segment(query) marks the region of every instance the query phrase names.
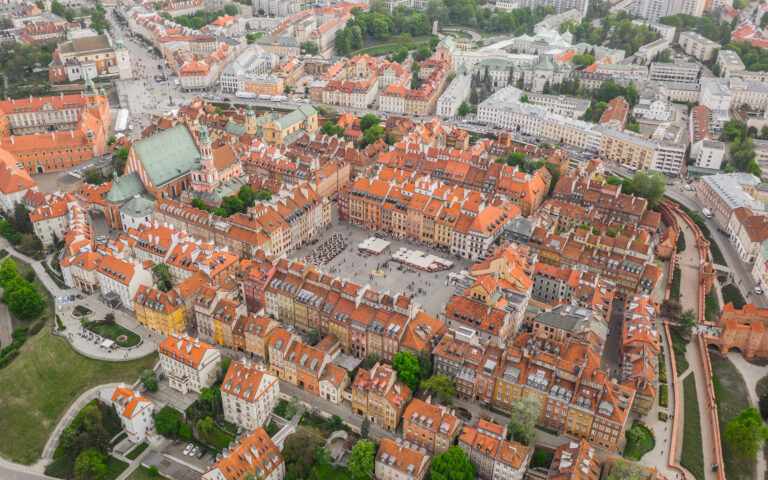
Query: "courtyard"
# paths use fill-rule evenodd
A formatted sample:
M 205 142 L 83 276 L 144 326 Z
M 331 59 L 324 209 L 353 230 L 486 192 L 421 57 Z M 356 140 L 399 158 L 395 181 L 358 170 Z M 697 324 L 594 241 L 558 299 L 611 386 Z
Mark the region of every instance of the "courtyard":
M 380 255 L 364 254 L 358 251 L 358 245 L 373 235 L 372 231 L 359 227 L 334 223 L 331 227 L 321 232 L 315 237 L 319 241 L 314 245 L 304 246 L 291 254 L 291 258 L 301 262 L 314 249 L 321 245 L 334 234 L 340 234 L 347 244 L 346 250 L 321 267 L 326 274 L 350 280 L 361 285 L 368 285 L 379 292 L 394 295 L 401 293 L 414 298 L 429 315 L 437 316 L 450 297 L 456 293 L 452 285 L 446 285 L 450 273 L 458 273 L 462 270 L 468 270 L 475 262 L 448 254 L 411 242 L 389 238 L 385 238 L 392 244 Z M 405 267 L 398 271 L 400 264 L 389 260 L 387 268 L 383 267 L 389 256 L 402 247 L 427 252 L 455 263 L 452 269 L 439 272 L 425 272 Z M 337 218 L 335 211 L 333 218 Z

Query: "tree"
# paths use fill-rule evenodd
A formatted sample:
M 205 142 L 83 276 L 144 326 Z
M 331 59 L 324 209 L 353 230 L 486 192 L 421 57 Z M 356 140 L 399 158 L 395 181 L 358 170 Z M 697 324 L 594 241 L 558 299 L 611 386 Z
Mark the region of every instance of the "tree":
M 144 387 L 148 390 L 154 392 L 158 390 L 157 379 L 158 379 L 157 374 L 154 370 L 150 369 L 146 369 L 141 375 L 140 379 Z
M 305 41 L 307 42 L 302 42 L 300 45 L 300 49 L 305 53 L 312 56 L 317 55 L 318 51 L 319 51 L 318 47 L 316 43 L 309 41 Z
M 28 320 L 36 317 L 42 312 L 45 307 L 45 301 L 35 288 L 27 283 L 30 286 L 26 286 L 19 288 L 15 288 L 9 292 L 7 288 L 2 300 L 8 305 L 9 311 L 17 318 L 23 320 Z
M 419 372 L 419 377 L 421 380 L 425 380 L 429 378 L 432 374 L 432 364 L 431 353 L 426 350 L 420 351 L 418 356 Z
M 649 477 L 645 468 L 638 464 L 621 460 L 617 460 L 614 464 L 611 473 L 608 475 L 607 480 L 643 480 Z
M 677 322 L 682 332 L 685 336 L 689 336 L 692 330 L 696 323 L 696 315 L 693 309 L 688 309 L 683 311 L 678 318 Z
M 31 222 L 27 208 L 21 203 L 16 203 L 14 207 L 13 217 L 11 219 L 11 225 L 18 233 L 34 233 L 34 229 Z
M 238 11 L 237 7 L 233 4 L 229 4 L 224 6 L 224 10 L 227 15 L 233 16 L 237 15 Z
M 284 459 L 286 466 L 286 478 L 309 479 L 315 462 L 316 451 L 324 442 L 323 438 L 319 430 L 311 427 L 299 427 L 296 432 L 286 438 L 283 449 L 281 453 Z
M 365 145 L 369 145 L 374 143 L 382 137 L 384 132 L 383 128 L 379 125 L 373 125 L 364 132 L 363 140 Z
M 360 130 L 364 132 L 368 130 L 371 126 L 378 125 L 381 123 L 381 119 L 376 116 L 372 114 L 366 114 L 361 118 L 360 123 Z
M 401 350 L 394 358 L 392 362 L 393 369 L 398 372 L 398 378 L 410 388 L 414 393 L 418 386 L 418 375 L 420 370 L 418 360 L 414 355 L 407 351 Z
M 447 375 L 441 374 L 437 374 L 428 379 L 421 382 L 421 388 L 427 390 L 431 393 L 438 395 L 443 403 L 449 402 L 455 395 L 455 387 L 451 379 Z
M 316 464 L 321 466 L 330 463 L 331 459 L 331 452 L 325 448 L 321 446 L 322 447 L 318 447 L 315 453 L 315 460 Z
M 541 408 L 541 402 L 537 397 L 531 396 L 526 396 L 513 404 L 510 415 L 510 421 L 508 427 L 508 435 L 516 441 L 523 444 L 528 444 L 534 439 L 535 433 L 534 431 L 535 423 L 538 418 Z
M 682 308 L 679 302 L 671 299 L 664 299 L 661 304 L 661 312 L 662 316 L 672 319 L 676 319 L 680 316 L 682 312 Z
M 19 276 L 18 272 L 17 265 L 11 257 L 7 257 L 2 263 L 0 267 L 0 285 L 5 286 L 7 282 Z
M 99 185 L 104 183 L 104 178 L 100 169 L 93 168 L 86 171 L 84 179 L 86 183 L 94 185 Z
M 297 395 L 292 396 L 287 405 L 285 411 L 286 418 L 289 420 L 295 416 L 298 411 L 301 404 L 301 400 Z
M 654 208 L 663 198 L 666 186 L 666 181 L 659 172 L 652 172 L 644 170 L 639 170 L 634 175 L 632 181 L 632 187 L 635 195 L 644 198 L 648 200 L 649 208 Z
M 148 470 L 151 477 L 155 477 L 159 475 L 159 473 L 157 468 L 155 465 L 151 465 Z
M 361 439 L 354 446 L 353 445 L 348 463 L 349 470 L 353 473 L 355 478 L 368 478 L 368 472 L 372 472 L 374 468 L 375 444 L 369 440 Z
M 361 437 L 367 439 L 369 434 L 370 428 L 370 423 L 368 419 L 364 419 L 361 423 Z
M 431 51 L 429 47 L 425 45 L 424 45 L 419 48 L 414 56 L 416 60 L 421 61 L 425 60 L 431 56 Z
M 758 411 L 754 407 L 750 407 L 742 412 L 728 424 L 724 434 L 724 438 L 733 452 L 741 458 L 752 462 L 756 462 L 756 452 L 762 449 L 763 443 L 768 437 L 768 427 L 765 427 Z
M 183 440 L 187 441 L 191 440 L 192 436 L 192 432 L 190 427 L 189 426 L 186 422 L 181 422 L 179 428 L 179 437 Z
M 397 52 L 392 55 L 392 61 L 399 63 L 402 63 L 408 56 L 409 52 L 407 47 L 405 46 L 401 46 L 397 51 Z
M 107 468 L 104 463 L 105 455 L 94 448 L 90 448 L 80 453 L 75 460 L 74 469 L 76 478 L 81 480 L 100 479 L 104 477 L 107 472 Z
M 473 480 L 475 473 L 475 467 L 467 458 L 464 452 L 457 446 L 451 446 L 446 452 L 436 455 L 433 460 L 430 469 L 430 475 L 432 480 Z
M 165 436 L 175 436 L 178 432 L 182 417 L 181 412 L 171 407 L 167 406 L 161 409 L 154 417 L 156 432 Z
M 465 101 L 463 101 L 459 107 L 458 110 L 458 116 L 463 117 L 470 113 L 470 108 L 469 104 Z
M 126 163 L 130 149 L 128 146 L 125 146 L 120 148 L 115 151 L 112 157 L 112 166 L 115 173 L 119 176 L 123 175 Z

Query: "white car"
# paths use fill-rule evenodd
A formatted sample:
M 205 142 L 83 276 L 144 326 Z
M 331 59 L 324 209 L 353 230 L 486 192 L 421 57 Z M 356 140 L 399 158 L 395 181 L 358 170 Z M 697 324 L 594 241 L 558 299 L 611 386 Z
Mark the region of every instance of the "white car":
M 755 293 L 758 295 L 762 295 L 763 292 L 762 292 L 761 288 L 756 286 L 754 289 Z
M 190 443 L 185 448 L 183 452 L 184 455 L 189 455 L 190 451 L 194 448 L 194 445 Z
M 193 457 L 197 454 L 198 450 L 199 450 L 197 446 L 194 446 L 191 451 L 190 451 L 188 455 L 192 457 Z

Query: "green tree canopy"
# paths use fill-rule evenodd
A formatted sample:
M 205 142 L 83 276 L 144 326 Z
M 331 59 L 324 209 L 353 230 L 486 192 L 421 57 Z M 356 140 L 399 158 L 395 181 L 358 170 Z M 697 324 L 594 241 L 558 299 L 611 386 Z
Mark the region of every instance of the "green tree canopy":
M 459 446 L 453 446 L 445 452 L 435 456 L 430 467 L 430 475 L 432 480 L 473 480 L 475 473 L 475 467 L 466 456 Z
M 757 451 L 761 450 L 765 441 L 768 436 L 768 427 L 765 427 L 758 411 L 754 407 L 750 407 L 742 412 L 728 424 L 723 437 L 733 452 L 744 460 L 755 462 Z
M 178 433 L 180 424 L 182 420 L 182 413 L 169 406 L 166 406 L 161 409 L 154 417 L 156 432 L 165 436 L 174 436 Z
M 107 468 L 104 462 L 106 456 L 94 448 L 90 448 L 80 453 L 75 460 L 74 467 L 75 477 L 80 480 L 94 480 L 104 478 L 107 472 Z
M 658 172 L 654 171 L 639 170 L 634 175 L 632 181 L 632 187 L 635 195 L 644 198 L 648 201 L 649 208 L 653 208 L 660 203 L 664 195 L 666 187 L 666 182 L 662 175 Z
M 417 357 L 405 350 L 400 350 L 392 362 L 393 369 L 398 372 L 398 378 L 406 384 L 411 390 L 415 392 L 419 384 L 418 376 L 420 369 Z
M 367 474 L 374 471 L 375 444 L 369 440 L 361 439 L 353 446 L 348 462 L 349 470 L 353 473 L 355 478 L 369 478 Z
M 463 117 L 470 113 L 471 110 L 469 105 L 466 101 L 462 101 L 458 109 L 458 116 Z
M 456 394 L 454 385 L 450 377 L 444 374 L 437 374 L 428 379 L 421 382 L 421 388 L 429 391 L 430 393 L 438 395 L 443 403 L 449 402 Z
M 292 475 L 295 479 L 309 479 L 315 462 L 316 450 L 325 443 L 322 434 L 316 428 L 306 427 L 299 427 L 296 432 L 286 438 L 282 452 L 281 452 L 286 465 L 286 478 Z
M 146 389 L 153 392 L 158 390 L 157 379 L 158 381 L 157 373 L 152 369 L 147 369 L 142 372 L 140 378 L 141 382 Z
M 535 424 L 541 410 L 541 401 L 536 397 L 530 395 L 521 398 L 519 401 L 515 402 L 512 406 L 508 428 L 508 434 L 511 438 L 520 443 L 526 445 L 530 443 L 535 437 Z
M 382 122 L 380 118 L 372 114 L 366 114 L 361 118 L 360 123 L 360 130 L 364 132 L 368 130 L 371 126 L 378 125 Z

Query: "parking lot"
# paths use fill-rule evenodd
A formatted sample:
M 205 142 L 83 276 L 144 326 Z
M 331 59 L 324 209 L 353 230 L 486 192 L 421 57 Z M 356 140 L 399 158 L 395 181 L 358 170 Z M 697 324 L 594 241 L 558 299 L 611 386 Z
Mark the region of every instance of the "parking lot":
M 391 296 L 401 292 L 414 298 L 427 313 L 437 316 L 446 302 L 454 293 L 454 287 L 444 285 L 450 273 L 458 273 L 474 264 L 469 260 L 457 259 L 455 255 L 446 254 L 424 246 L 419 246 L 414 243 L 386 238 L 392 244 L 381 255 L 365 255 L 359 252 L 357 245 L 375 233 L 365 229 L 344 224 L 340 225 L 334 225 L 317 236 L 318 244 L 306 246 L 296 251 L 291 257 L 302 262 L 306 255 L 336 233 L 341 234 L 348 246 L 343 252 L 321 267 L 325 273 L 350 280 L 361 285 L 367 285 L 382 293 L 388 292 Z M 390 260 L 386 269 L 382 266 L 392 252 L 402 247 L 423 251 L 449 260 L 455 264 L 452 269 L 440 272 L 430 273 L 404 267 L 398 271 L 400 264 Z M 376 277 L 373 272 L 381 268 L 385 274 Z

